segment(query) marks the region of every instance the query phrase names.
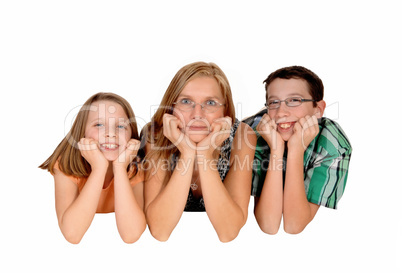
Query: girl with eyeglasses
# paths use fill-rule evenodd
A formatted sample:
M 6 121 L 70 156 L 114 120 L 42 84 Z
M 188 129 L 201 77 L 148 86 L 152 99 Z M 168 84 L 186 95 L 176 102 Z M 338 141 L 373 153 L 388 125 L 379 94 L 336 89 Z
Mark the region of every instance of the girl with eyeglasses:
M 144 189 L 145 213 L 151 234 L 160 241 L 166 241 L 178 223 L 184 211 L 205 211 L 218 235 L 221 242 L 232 241 L 246 222 L 250 195 L 252 168 L 256 138 L 253 130 L 247 125 L 236 120 L 230 85 L 225 75 L 218 66 L 212 63 L 197 62 L 186 65 L 177 72 L 166 91 L 158 109 L 147 126 L 143 130 L 143 136 L 146 141 L 146 155 L 143 165 L 146 171 Z

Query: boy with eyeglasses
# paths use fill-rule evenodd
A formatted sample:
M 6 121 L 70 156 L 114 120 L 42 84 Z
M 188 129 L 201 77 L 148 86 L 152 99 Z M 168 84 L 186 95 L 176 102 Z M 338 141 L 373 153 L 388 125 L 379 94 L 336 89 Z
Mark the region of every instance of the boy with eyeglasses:
M 262 231 L 269 234 L 277 234 L 283 215 L 283 225 L 285 232 L 293 234 L 300 233 L 314 218 L 320 206 L 336 209 L 345 187 L 352 148 L 344 132 L 337 123 L 327 118 L 322 117 L 326 106 L 323 96 L 324 87 L 321 80 L 315 73 L 301 66 L 293 66 L 280 69 L 270 74 L 264 82 L 266 91 L 266 108 L 255 115 L 243 121 L 252 127 L 256 132 L 258 137 L 253 169 L 252 193 L 255 197 L 255 217 Z

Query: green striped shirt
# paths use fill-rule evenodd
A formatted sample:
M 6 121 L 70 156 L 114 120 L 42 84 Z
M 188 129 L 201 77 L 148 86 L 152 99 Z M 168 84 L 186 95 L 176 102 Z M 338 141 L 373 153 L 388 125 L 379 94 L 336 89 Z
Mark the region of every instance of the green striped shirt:
M 304 154 L 304 183 L 306 195 L 309 202 L 324 206 L 330 208 L 336 209 L 338 203 L 344 192 L 348 174 L 348 170 L 352 149 L 349 140 L 339 125 L 335 122 L 327 118 L 320 118 L 319 123 L 320 132 L 307 148 Z M 255 196 L 260 196 L 268 167 L 269 163 L 269 147 L 263 138 L 257 133 L 258 138 L 253 165 L 253 177 L 251 194 Z M 255 129 L 266 110 L 264 110 L 243 121 Z M 285 151 L 283 166 L 284 178 L 286 170 L 286 159 L 287 151 Z

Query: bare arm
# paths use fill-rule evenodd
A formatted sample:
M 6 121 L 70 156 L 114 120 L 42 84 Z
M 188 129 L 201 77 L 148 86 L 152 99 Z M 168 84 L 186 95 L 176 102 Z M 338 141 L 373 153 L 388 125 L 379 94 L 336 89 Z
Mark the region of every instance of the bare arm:
M 133 139 L 131 139 L 128 143 L 126 148 L 113 163 L 114 183 L 115 205 L 115 214 L 117 227 L 120 235 L 124 242 L 129 243 L 133 243 L 139 239 L 146 227 L 146 223 L 145 216 L 142 209 L 142 200 L 137 200 L 135 194 L 134 190 L 141 191 L 142 189 L 142 184 L 132 187 L 127 174 L 127 165 L 131 162 L 131 158 L 136 155 L 140 145 L 140 141 Z M 133 180 L 141 180 L 141 173 L 137 173 Z
M 191 143 L 190 139 L 182 133 L 179 127 L 183 125 L 174 115 L 164 114 L 164 121 L 163 133 L 179 150 L 181 155 L 171 176 L 168 182 L 164 185 L 164 180 L 168 170 L 163 169 L 165 162 L 152 162 L 152 157 L 150 160 L 153 167 L 149 178 L 145 183 L 145 213 L 148 225 L 151 233 L 157 240 L 166 241 L 179 221 L 184 210 L 187 199 L 193 172 L 195 156 L 194 143 Z M 150 145 L 146 145 L 146 150 L 150 150 Z
M 303 154 L 299 155 L 289 153 L 287 167 L 284 194 L 284 208 L 283 212 L 284 222 L 284 228 L 287 233 L 296 234 L 302 232 L 307 225 L 313 220 L 319 208 L 319 205 L 308 202 L 305 192 L 303 174 Z
M 198 162 L 199 171 L 204 201 L 207 214 L 221 241 L 226 242 L 233 240 L 238 234 L 240 230 L 246 222 L 247 218 L 251 184 L 251 168 L 254 156 L 254 150 L 256 141 L 256 137 L 253 131 L 248 125 L 241 123 L 238 129 L 232 145 L 231 160 L 231 164 L 230 169 L 223 184 L 216 167 L 211 164 L 213 159 L 211 153 L 203 153 L 201 158 Z M 216 131 L 220 131 L 221 127 L 219 125 Z M 215 138 L 219 141 L 218 137 Z
M 67 241 L 75 244 L 79 243 L 90 225 L 96 212 L 109 163 L 100 151 L 95 141 L 90 139 L 81 139 L 78 145 L 82 155 L 91 165 L 92 171 L 80 193 L 76 184 L 70 178 L 57 169 L 54 176 L 55 182 L 55 193 L 56 211 L 60 228 Z
M 160 168 L 151 170 L 157 172 L 149 178 L 145 183 L 145 213 L 151 234 L 158 240 L 162 241 L 166 241 L 179 221 L 184 210 L 188 195 L 194 166 L 194 162 L 195 152 L 193 156 L 189 155 L 189 156 L 182 155 L 179 159 L 175 169 L 170 179 L 166 185 L 163 185 L 163 181 L 166 174 L 165 171 Z
M 142 192 L 143 186 L 142 182 L 139 183 L 132 187 L 127 175 L 126 169 L 122 168 L 121 170 L 115 168 L 114 171 L 115 180 L 114 184 L 115 196 L 115 210 L 116 224 L 120 235 L 124 242 L 129 243 L 133 243 L 139 239 L 146 227 L 146 222 L 142 207 L 141 200 L 137 201 L 135 191 Z
M 284 199 L 284 207 L 283 211 L 284 223 L 284 227 L 285 231 L 292 234 L 296 234 L 302 232 L 307 225 L 313 220 L 319 208 L 319 205 L 308 202 L 304 186 L 304 168 L 303 164 L 304 156 L 304 152 L 309 143 L 312 141 L 319 131 L 317 118 L 315 116 L 311 117 L 307 116 L 301 119 L 295 125 L 295 132 L 289 140 L 288 143 L 288 160 L 285 180 Z
M 275 235 L 278 231 L 282 220 L 283 202 L 283 180 L 282 167 L 283 153 L 280 155 L 271 153 L 270 156 L 269 166 L 260 197 L 255 197 L 255 208 L 254 213 L 257 221 L 262 231 L 268 234 Z
M 78 244 L 91 224 L 97 209 L 98 204 L 104 181 L 106 170 L 92 171 L 80 194 L 77 185 L 61 171 L 55 170 L 55 194 L 56 212 L 60 229 L 67 241 L 74 244 Z
M 283 165 L 283 156 L 285 143 L 277 131 L 277 125 L 274 120 L 271 119 L 268 114 L 264 114 L 256 128 L 262 138 L 266 141 L 270 148 L 270 158 L 267 172 L 260 197 L 255 199 L 255 209 L 254 211 L 256 219 L 262 231 L 269 234 L 276 234 L 279 229 L 282 218 L 283 206 L 283 175 L 282 171 Z

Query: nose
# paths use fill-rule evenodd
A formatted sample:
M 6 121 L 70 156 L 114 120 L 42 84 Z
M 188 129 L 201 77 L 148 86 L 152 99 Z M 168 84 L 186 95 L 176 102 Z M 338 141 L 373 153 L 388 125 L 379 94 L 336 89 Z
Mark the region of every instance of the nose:
M 110 137 L 109 138 L 117 136 L 116 135 L 116 128 L 115 121 L 114 119 L 110 119 L 109 122 L 109 126 L 107 126 L 106 137 Z
M 202 109 L 202 105 L 198 103 L 194 104 L 194 107 L 191 112 L 192 114 L 192 118 L 198 118 L 196 117 L 200 118 L 204 117 L 204 110 Z
M 288 116 L 289 114 L 289 108 L 284 101 L 281 101 L 278 108 L 274 110 L 276 112 L 276 116 L 281 117 Z

